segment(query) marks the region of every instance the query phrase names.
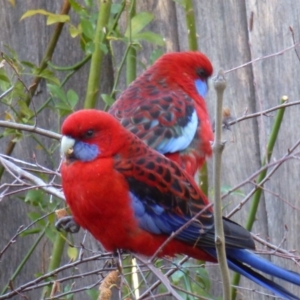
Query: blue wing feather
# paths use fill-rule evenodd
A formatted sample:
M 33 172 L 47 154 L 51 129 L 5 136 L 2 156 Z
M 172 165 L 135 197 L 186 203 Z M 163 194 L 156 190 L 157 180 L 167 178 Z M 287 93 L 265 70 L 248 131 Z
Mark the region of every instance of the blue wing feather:
M 196 111 L 194 109 L 185 126 L 184 126 L 180 128 L 181 130 L 180 135 L 171 137 L 170 139 L 165 139 L 157 146 L 156 150 L 162 154 L 167 153 L 173 153 L 184 150 L 189 146 L 193 139 L 196 133 L 198 125 L 198 119 Z
M 166 209 L 156 203 L 148 201 L 141 199 L 136 195 L 132 192 L 130 192 L 129 195 L 131 199 L 131 203 L 134 213 L 139 225 L 142 229 L 155 234 L 164 234 L 169 235 L 177 230 L 187 222 L 191 219 L 187 216 L 180 216 L 173 213 L 170 209 Z M 180 232 L 176 237 L 178 239 L 188 243 L 193 244 L 201 237 L 200 231 L 201 227 L 200 227 L 198 222 L 195 222 Z M 203 232 L 207 232 L 204 229 Z

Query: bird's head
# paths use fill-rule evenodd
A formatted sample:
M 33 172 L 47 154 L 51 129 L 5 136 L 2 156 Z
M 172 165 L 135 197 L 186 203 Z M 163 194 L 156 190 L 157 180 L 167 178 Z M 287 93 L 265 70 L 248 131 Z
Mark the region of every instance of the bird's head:
M 84 162 L 88 162 L 100 157 L 105 157 L 112 156 L 118 152 L 122 146 L 122 129 L 123 129 L 117 120 L 107 113 L 100 111 L 90 109 L 88 110 L 81 110 L 74 113 L 67 117 L 63 124 L 61 129 L 63 136 L 61 142 L 61 151 L 68 160 L 79 160 Z
M 211 76 L 213 72 L 213 68 L 211 63 L 207 56 L 200 52 L 194 51 L 189 51 L 187 52 L 171 52 L 164 55 L 158 60 L 156 64 L 160 65 L 160 68 L 170 80 L 175 81 L 185 89 L 192 85 L 196 88 L 197 92 L 203 97 L 206 95 L 208 88 L 207 80 Z

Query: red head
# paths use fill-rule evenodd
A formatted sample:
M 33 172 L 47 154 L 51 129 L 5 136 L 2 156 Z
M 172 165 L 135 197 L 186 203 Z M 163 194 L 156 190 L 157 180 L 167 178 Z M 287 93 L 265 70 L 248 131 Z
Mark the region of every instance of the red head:
M 90 109 L 88 110 L 81 110 L 74 113 L 67 117 L 62 126 L 62 131 L 63 137 L 61 145 L 62 152 L 68 157 L 78 159 L 84 161 L 91 161 L 99 156 L 103 157 L 107 156 L 111 156 L 119 152 L 122 148 L 126 139 L 124 137 L 124 129 L 114 117 L 105 112 Z
M 161 72 L 166 73 L 168 77 L 176 79 L 180 76 L 186 76 L 194 81 L 198 79 L 205 80 L 213 74 L 213 68 L 211 63 L 207 56 L 200 52 L 188 51 L 190 52 L 175 52 L 167 53 L 160 57 L 155 64 L 156 66 L 160 66 Z

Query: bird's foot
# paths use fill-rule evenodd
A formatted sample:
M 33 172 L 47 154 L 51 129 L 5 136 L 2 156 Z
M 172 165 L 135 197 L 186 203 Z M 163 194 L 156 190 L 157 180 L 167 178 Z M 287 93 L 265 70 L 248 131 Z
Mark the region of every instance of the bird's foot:
M 64 230 L 65 232 L 75 234 L 73 233 L 78 233 L 80 229 L 80 226 L 75 222 L 73 217 L 71 216 L 66 216 L 61 218 L 55 223 L 55 225 L 56 229 L 59 231 Z

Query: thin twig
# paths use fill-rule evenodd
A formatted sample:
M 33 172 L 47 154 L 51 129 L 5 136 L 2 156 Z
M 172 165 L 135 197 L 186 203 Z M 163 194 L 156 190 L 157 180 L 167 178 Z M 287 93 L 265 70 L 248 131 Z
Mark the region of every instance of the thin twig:
M 267 59 L 270 58 L 284 54 L 284 53 L 297 47 L 300 46 L 300 43 L 297 43 L 293 45 L 277 52 L 264 56 L 257 58 L 241 65 L 228 70 L 223 73 L 226 74 L 228 73 L 239 69 L 252 64 L 261 60 Z
M 38 187 L 46 192 L 55 196 L 63 200 L 65 200 L 64 194 L 51 186 L 38 177 L 33 175 L 30 173 L 25 171 L 13 163 L 6 159 L 1 156 L 0 157 L 0 161 L 3 166 L 8 170 L 12 172 L 17 175 L 18 178 L 25 178 L 29 180 L 33 183 L 37 185 Z
M 222 208 L 221 195 L 221 160 L 222 152 L 224 148 L 224 144 L 221 139 L 222 131 L 222 114 L 223 94 L 226 87 L 226 82 L 223 70 L 220 70 L 214 83 L 214 86 L 217 93 L 217 100 L 215 114 L 216 126 L 214 143 L 212 148 L 213 150 L 213 169 L 214 173 L 213 175 L 214 197 L 214 212 L 215 234 L 215 243 L 219 265 L 221 273 L 223 289 L 223 299 L 227 300 L 231 300 L 231 288 L 229 271 L 227 261 L 225 246 L 225 238 L 223 224 Z
M 154 274 L 160 279 L 161 283 L 163 283 L 166 288 L 174 298 L 175 299 L 180 300 L 183 298 L 174 290 L 165 274 L 164 274 L 158 269 L 150 262 L 149 263 L 148 259 L 140 255 L 135 254 L 135 257 L 146 265 L 151 271 Z

